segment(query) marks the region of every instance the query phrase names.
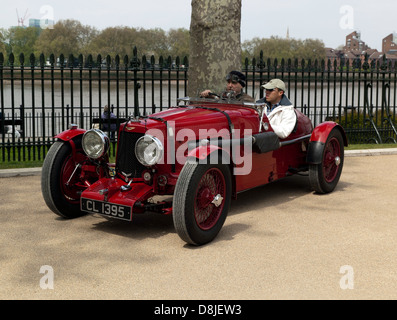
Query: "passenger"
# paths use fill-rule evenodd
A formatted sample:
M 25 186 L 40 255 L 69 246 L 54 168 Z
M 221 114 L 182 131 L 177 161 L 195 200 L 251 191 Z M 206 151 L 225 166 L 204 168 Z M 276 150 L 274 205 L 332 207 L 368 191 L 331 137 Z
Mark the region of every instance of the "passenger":
M 262 86 L 266 91 L 266 97 L 256 102 L 259 103 L 266 103 L 267 108 L 266 113 L 270 124 L 276 134 L 282 139 L 287 138 L 291 134 L 295 127 L 297 119 L 293 104 L 290 101 L 285 94 L 286 88 L 285 84 L 282 80 L 278 79 L 273 79 Z
M 4 127 L 1 123 L 0 130 L 0 135 L 2 136 L 4 129 L 4 134 L 11 134 L 13 133 L 13 129 L 11 125 L 4 125 Z M 21 135 L 19 131 L 15 129 L 15 133 L 14 135 L 16 139 L 22 138 L 21 137 Z M 3 116 L 1 111 L 0 114 L 0 120 L 3 120 Z
M 226 89 L 226 91 L 235 93 L 235 99 L 239 101 L 246 102 L 250 102 L 252 103 L 256 101 L 252 98 L 252 97 L 247 94 L 243 92 L 243 89 L 246 85 L 246 78 L 243 73 L 242 73 L 238 71 L 231 71 L 226 77 L 227 84 Z M 211 94 L 211 90 L 206 90 L 200 93 L 201 97 L 208 98 L 215 98 L 215 96 Z
M 108 132 L 109 130 L 109 125 L 107 122 L 108 119 L 115 119 L 116 117 L 109 109 L 108 105 L 107 104 L 104 108 L 104 110 L 102 116 L 101 116 L 103 121 L 102 128 L 103 131 Z M 114 140 L 115 136 L 115 132 L 117 131 L 117 127 L 115 123 L 111 123 L 113 124 L 110 124 L 110 139 Z

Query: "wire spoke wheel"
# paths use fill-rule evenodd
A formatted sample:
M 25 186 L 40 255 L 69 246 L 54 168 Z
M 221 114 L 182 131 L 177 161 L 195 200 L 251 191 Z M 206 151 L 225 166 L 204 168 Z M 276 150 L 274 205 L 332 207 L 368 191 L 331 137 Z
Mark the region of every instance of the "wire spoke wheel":
M 220 165 L 200 164 L 194 161 L 187 161 L 184 166 L 180 174 L 174 191 L 173 212 L 174 225 L 177 232 L 181 239 L 190 244 L 197 245 L 201 245 L 212 241 L 217 235 L 223 226 L 229 210 L 231 198 L 231 175 L 229 167 L 225 165 Z
M 311 164 L 309 168 L 309 178 L 312 189 L 316 192 L 321 193 L 328 193 L 333 191 L 338 183 L 342 172 L 344 160 L 344 144 L 342 134 L 338 129 L 334 128 L 329 135 L 322 151 L 321 162 L 317 164 Z
M 197 189 L 195 202 L 195 218 L 199 227 L 204 230 L 209 230 L 216 224 L 222 212 L 224 205 L 223 200 L 226 196 L 226 185 L 225 179 L 221 171 L 215 167 L 206 172 L 200 181 Z M 220 202 L 219 199 L 222 199 Z
M 323 174 L 326 181 L 330 183 L 335 179 L 339 171 L 340 162 L 341 156 L 341 147 L 339 142 L 337 138 L 333 137 L 326 146 L 324 155 L 323 168 Z
M 83 152 L 81 148 L 81 137 L 78 137 L 74 142 L 76 146 L 76 151 L 73 156 L 71 145 L 67 142 L 61 141 L 57 141 L 52 145 L 47 154 L 42 167 L 41 186 L 43 197 L 48 207 L 56 214 L 64 218 L 76 218 L 87 214 L 80 210 L 80 195 L 87 187 L 84 179 L 88 179 L 87 174 L 83 180 L 81 177 L 81 165 L 87 160 L 87 156 Z M 97 180 L 98 176 L 93 173 L 89 178 L 91 183 Z
M 81 184 L 79 178 L 81 172 L 81 168 L 82 167 L 78 166 L 86 160 L 86 156 L 80 153 L 76 153 L 76 160 L 71 155 L 66 158 L 64 163 L 60 172 L 60 188 L 62 193 L 69 202 L 79 203 L 80 199 L 80 195 L 84 188 L 81 188 L 80 185 Z

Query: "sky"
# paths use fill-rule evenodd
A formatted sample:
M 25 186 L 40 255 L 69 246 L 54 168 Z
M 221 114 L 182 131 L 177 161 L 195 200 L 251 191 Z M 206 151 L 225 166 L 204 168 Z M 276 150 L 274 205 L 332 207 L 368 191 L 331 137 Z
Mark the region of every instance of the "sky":
M 326 47 L 336 48 L 345 44 L 346 36 L 356 30 L 361 33 L 361 38 L 369 47 L 382 51 L 382 39 L 392 33 L 397 32 L 397 0 L 379 0 L 375 1 L 365 0 L 280 0 L 276 1 L 262 0 L 242 0 L 241 41 L 250 40 L 256 37 L 261 38 L 267 38 L 274 36 L 285 38 L 288 30 L 290 38 L 302 40 L 310 38 L 322 40 Z M 29 19 L 50 19 L 56 21 L 70 19 L 78 20 L 84 25 L 94 27 L 100 30 L 110 27 L 120 26 L 150 29 L 155 28 L 160 28 L 166 31 L 178 28 L 190 29 L 191 7 L 191 0 L 106 0 L 85 1 L 69 0 L 65 1 L 39 0 L 1 0 L 3 4 L 0 13 L 0 29 L 18 25 L 18 18 L 26 17 L 25 25 L 29 25 Z

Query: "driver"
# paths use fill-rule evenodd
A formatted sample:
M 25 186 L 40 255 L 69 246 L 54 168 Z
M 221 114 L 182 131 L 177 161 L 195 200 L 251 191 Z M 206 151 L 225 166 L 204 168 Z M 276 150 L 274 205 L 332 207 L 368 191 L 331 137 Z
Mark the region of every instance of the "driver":
M 235 99 L 239 101 L 245 102 L 249 102 L 254 103 L 255 101 L 252 97 L 247 94 L 243 92 L 243 89 L 246 85 L 246 78 L 243 73 L 242 73 L 238 71 L 231 71 L 226 77 L 227 84 L 226 89 L 227 92 L 234 92 L 235 94 Z M 215 98 L 215 97 L 212 93 L 211 95 L 211 90 L 206 90 L 200 93 L 201 97 L 208 98 Z

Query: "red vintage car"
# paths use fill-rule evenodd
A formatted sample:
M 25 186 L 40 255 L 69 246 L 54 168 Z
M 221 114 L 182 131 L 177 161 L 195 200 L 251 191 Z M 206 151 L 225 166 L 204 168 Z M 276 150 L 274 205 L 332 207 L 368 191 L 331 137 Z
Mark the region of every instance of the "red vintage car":
M 42 193 L 46 203 L 53 212 L 65 218 L 74 218 L 87 214 L 97 214 L 110 218 L 132 221 L 135 215 L 147 212 L 157 212 L 163 214 L 172 214 L 175 228 L 181 239 L 190 244 L 201 245 L 212 241 L 220 231 L 226 219 L 232 199 L 237 199 L 239 193 L 302 172 L 307 172 L 313 190 L 318 193 L 329 193 L 335 189 L 342 171 L 344 159 L 344 148 L 347 144 L 347 138 L 342 127 L 334 122 L 324 122 L 313 129 L 310 119 L 296 109 L 296 126 L 287 139 L 280 139 L 274 132 L 264 112 L 264 104 L 239 102 L 229 98 L 216 100 L 184 98 L 179 100 L 178 105 L 150 116 L 132 118 L 119 125 L 116 163 L 109 163 L 109 140 L 107 134 L 98 129 L 84 130 L 72 125 L 70 129 L 56 136 L 57 140 L 50 149 L 44 161 L 42 172 Z

